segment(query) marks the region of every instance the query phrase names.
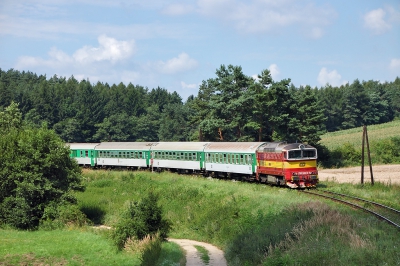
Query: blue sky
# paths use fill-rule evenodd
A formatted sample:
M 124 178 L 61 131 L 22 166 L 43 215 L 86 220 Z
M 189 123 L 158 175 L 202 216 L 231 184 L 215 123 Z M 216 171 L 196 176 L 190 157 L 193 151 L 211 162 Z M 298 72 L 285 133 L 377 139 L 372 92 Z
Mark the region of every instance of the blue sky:
M 400 0 L 329 0 L 325 1 L 309 0 L 202 0 L 192 1 L 86 0 L 0 0 L 0 69 L 7 70 L 12 68 L 22 71 L 29 71 L 49 77 L 56 75 L 69 78 L 73 75 L 77 80 L 88 79 L 93 83 L 100 82 L 141 85 L 151 89 L 158 86 L 179 93 L 185 101 L 190 94 L 196 95 L 202 81 L 215 77 L 215 71 L 221 64 L 241 66 L 245 75 L 255 76 L 265 69 L 270 69 L 274 80 L 290 78 L 294 85 L 324 86 L 328 83 L 335 86 L 358 80 L 393 81 L 400 73 Z

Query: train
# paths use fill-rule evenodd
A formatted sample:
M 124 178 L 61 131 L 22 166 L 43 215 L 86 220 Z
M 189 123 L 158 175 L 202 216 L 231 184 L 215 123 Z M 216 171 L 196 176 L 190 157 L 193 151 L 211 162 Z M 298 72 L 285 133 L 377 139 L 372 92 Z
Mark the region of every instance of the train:
M 70 157 L 75 159 L 79 165 L 96 168 L 107 168 L 150 169 L 154 171 L 168 170 L 180 173 L 194 173 L 206 176 L 228 178 L 242 180 L 253 181 L 292 188 L 315 188 L 318 182 L 317 159 L 317 149 L 310 145 L 302 143 L 270 142 L 102 142 L 100 143 L 67 143 L 70 150 Z

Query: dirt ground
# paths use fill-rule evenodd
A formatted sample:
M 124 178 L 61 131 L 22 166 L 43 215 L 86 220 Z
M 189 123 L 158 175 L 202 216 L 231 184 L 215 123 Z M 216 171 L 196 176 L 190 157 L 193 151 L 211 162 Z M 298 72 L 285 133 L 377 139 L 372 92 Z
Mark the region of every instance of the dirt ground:
M 361 166 L 357 167 L 334 169 L 319 169 L 319 177 L 320 181 L 333 181 L 341 183 L 351 183 L 355 184 L 357 183 L 361 183 Z M 372 168 L 373 177 L 375 182 L 379 182 L 387 184 L 400 184 L 400 165 L 373 165 Z M 371 178 L 369 164 L 364 167 L 364 183 L 371 182 Z
M 226 260 L 225 260 L 223 251 L 212 245 L 207 243 L 201 242 L 185 239 L 168 239 L 168 241 L 177 243 L 185 250 L 186 254 L 186 266 L 200 266 L 204 265 L 213 266 L 226 266 L 227 264 Z M 201 246 L 207 249 L 210 259 L 208 264 L 204 263 L 201 258 L 201 255 L 194 246 Z

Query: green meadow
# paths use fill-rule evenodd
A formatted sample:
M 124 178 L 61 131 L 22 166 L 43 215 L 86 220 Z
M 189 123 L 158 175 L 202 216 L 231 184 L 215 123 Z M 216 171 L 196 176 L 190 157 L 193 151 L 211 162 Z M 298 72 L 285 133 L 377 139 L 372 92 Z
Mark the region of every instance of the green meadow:
M 362 151 L 363 127 L 356 128 L 327 133 L 321 136 L 321 140 L 320 143 L 325 147 L 319 147 L 318 151 L 320 160 L 320 166 L 327 168 L 337 168 L 351 166 L 361 165 Z M 373 164 L 400 164 L 400 120 L 396 120 L 388 123 L 368 126 L 367 130 L 370 150 L 371 160 Z M 367 146 L 366 141 L 364 145 L 365 150 L 364 153 L 365 163 L 368 163 Z
M 211 243 L 224 250 L 229 265 L 400 265 L 400 256 L 398 249 L 400 231 L 365 213 L 331 202 L 311 197 L 298 191 L 252 183 L 239 182 L 168 173 L 88 170 L 84 172 L 86 191 L 77 193 L 79 207 L 94 224 L 102 224 L 112 227 L 117 223 L 119 215 L 128 202 L 132 200 L 137 201 L 150 192 L 156 193 L 159 197 L 159 204 L 162 208 L 164 216 L 172 222 L 172 229 L 169 236 L 173 238 L 186 238 Z M 81 227 L 68 225 L 63 229 L 48 231 L 41 229 L 37 231 L 17 231 L 5 228 L 0 230 L 0 265 L 89 265 L 141 265 L 142 262 L 134 250 L 125 249 L 119 252 L 110 239 L 110 232 L 114 229 L 95 229 L 89 224 Z M 400 209 L 400 187 L 383 185 L 378 183 L 374 187 L 332 183 L 321 183 L 320 187 L 372 199 Z M 184 254 L 176 244 L 164 242 L 156 265 L 185 265 Z M 206 262 L 208 254 L 203 250 L 198 251 Z
M 355 128 L 333 132 L 329 132 L 321 136 L 321 143 L 326 146 L 330 150 L 336 149 L 345 143 L 349 143 L 354 146 L 361 150 L 362 145 L 363 127 L 359 127 Z M 400 120 L 395 120 L 387 123 L 376 125 L 367 126 L 367 129 L 369 141 L 373 143 L 376 142 L 394 137 L 400 137 Z

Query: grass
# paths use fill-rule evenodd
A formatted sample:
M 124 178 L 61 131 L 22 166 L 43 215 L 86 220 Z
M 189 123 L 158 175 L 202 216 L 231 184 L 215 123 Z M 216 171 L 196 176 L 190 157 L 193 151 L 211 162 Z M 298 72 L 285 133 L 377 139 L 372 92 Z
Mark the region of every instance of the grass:
M 171 242 L 164 242 L 162 245 L 161 253 L 156 265 L 159 266 L 167 266 L 171 265 L 176 266 L 185 266 L 186 264 L 186 258 L 184 253 L 178 244 Z
M 321 136 L 321 143 L 326 146 L 330 150 L 334 150 L 338 148 L 345 143 L 349 143 L 355 147 L 361 150 L 362 145 L 363 127 L 359 127 L 351 129 L 333 132 L 329 132 Z M 393 137 L 400 137 L 400 120 L 396 120 L 394 121 L 377 125 L 371 125 L 367 127 L 369 141 L 372 142 L 390 138 Z
M 202 246 L 195 245 L 194 247 L 195 247 L 200 254 L 202 256 L 200 256 L 204 264 L 208 265 L 210 260 L 209 254 L 207 249 Z
M 180 176 L 168 173 L 154 174 L 139 172 L 118 172 L 97 171 L 85 174 L 88 186 L 86 192 L 76 194 L 83 210 L 87 209 L 98 210 L 102 221 L 107 225 L 111 226 L 115 225 L 121 208 L 130 200 L 139 200 L 144 193 L 152 191 L 160 195 L 160 203 L 164 208 L 164 212 L 167 218 L 173 221 L 173 229 L 170 237 L 179 238 L 187 238 L 214 243 L 221 247 L 225 244 L 225 239 L 239 231 L 244 230 L 253 225 L 256 219 L 261 219 L 265 216 L 279 214 L 284 208 L 292 203 L 291 196 L 295 191 L 251 184 L 187 176 Z M 298 199 L 299 203 L 308 199 Z
M 322 200 L 320 201 L 294 190 L 255 184 L 202 178 L 165 173 L 114 171 L 85 171 L 84 175 L 87 188 L 85 192 L 76 194 L 81 210 L 88 213 L 92 220 L 111 226 L 115 225 L 119 215 L 127 201 L 139 199 L 151 191 L 158 194 L 164 215 L 174 223 L 169 237 L 178 238 L 186 238 L 211 243 L 222 248 L 230 265 L 400 265 L 400 256 L 398 248 L 399 231 L 362 212 L 355 211 L 348 207 Z M 82 227 L 68 230 L 25 232 L 10 230 L 0 230 L 0 258 L 0 264 L 23 264 L 31 259 L 35 262 L 42 262 L 52 265 L 139 265 L 140 261 L 134 254 L 124 251 L 118 253 L 112 245 L 105 230 L 99 232 Z M 399 187 L 381 185 L 359 187 L 347 184 L 340 184 L 325 182 L 320 185 L 325 188 L 370 198 L 384 203 L 392 202 L 394 208 L 399 206 Z M 161 255 L 156 265 L 185 265 L 182 259 L 183 253 L 176 244 L 163 242 L 161 246 Z
M 30 231 L 0 230 L 0 265 L 42 265 L 43 263 L 47 265 L 140 265 L 139 259 L 130 254 L 119 252 L 116 249 L 108 239 L 97 233 L 92 231 L 72 230 L 36 231 L 28 232 Z
M 329 182 L 323 182 L 323 185 L 327 187 L 327 190 L 335 192 L 340 193 L 351 195 L 359 197 L 380 203 L 393 208 L 400 210 L 400 185 L 389 185 L 377 182 L 373 185 L 370 183 L 350 185 L 345 183 Z

